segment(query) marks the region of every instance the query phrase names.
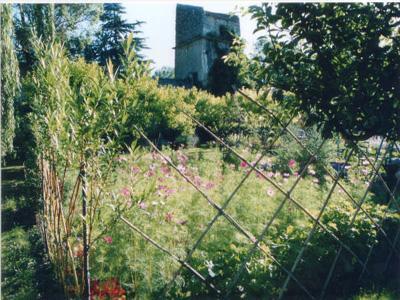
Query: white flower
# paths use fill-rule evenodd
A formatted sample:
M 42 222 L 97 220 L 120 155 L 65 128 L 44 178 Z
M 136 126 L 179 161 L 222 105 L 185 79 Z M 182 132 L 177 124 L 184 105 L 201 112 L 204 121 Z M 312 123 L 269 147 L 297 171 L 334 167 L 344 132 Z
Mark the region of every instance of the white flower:
M 213 271 L 212 269 L 214 266 L 213 262 L 210 260 L 208 260 L 210 261 L 206 260 L 205 263 L 208 269 L 208 274 L 209 272 L 210 277 L 212 277 L 212 278 L 216 276 L 216 275 Z

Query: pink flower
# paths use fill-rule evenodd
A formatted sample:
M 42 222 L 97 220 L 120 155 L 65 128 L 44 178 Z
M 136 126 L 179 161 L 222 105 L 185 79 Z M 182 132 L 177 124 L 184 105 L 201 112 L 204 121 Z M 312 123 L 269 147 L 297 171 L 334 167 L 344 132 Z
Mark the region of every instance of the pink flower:
M 167 166 L 163 166 L 160 168 L 161 172 L 165 175 L 168 175 L 170 172 L 170 168 Z
M 167 188 L 167 186 L 162 185 L 158 185 L 160 186 L 157 186 L 157 190 L 160 191 L 166 190 Z
M 362 169 L 361 171 L 364 176 L 366 176 L 370 173 L 368 169 Z
M 266 176 L 269 178 L 270 178 L 274 177 L 274 173 L 270 171 L 271 172 L 267 172 Z
M 144 202 L 142 201 L 138 203 L 139 208 L 145 210 L 147 208 L 147 204 Z
M 186 165 L 188 161 L 188 157 L 184 154 L 180 152 L 178 152 L 178 160 L 180 164 L 185 165 Z
M 248 165 L 245 161 L 241 161 L 240 166 L 244 168 L 248 166 Z
M 286 178 L 290 177 L 290 174 L 288 173 L 283 173 L 283 177 Z
M 209 190 L 215 187 L 215 184 L 212 182 L 207 182 L 205 186 L 206 189 Z
M 171 212 L 167 212 L 165 216 L 165 221 L 167 222 L 171 222 L 173 219 L 173 213 Z
M 122 196 L 123 195 L 125 197 L 129 197 L 131 193 L 129 189 L 127 187 L 123 187 L 125 188 L 122 188 L 120 192 Z
M 111 236 L 106 236 L 104 237 L 103 238 L 104 242 L 108 244 L 111 244 L 113 241 Z
M 150 170 L 146 172 L 145 176 L 147 177 L 151 177 L 155 175 L 155 172 L 152 170 Z
M 176 190 L 174 189 L 167 189 L 163 192 L 165 192 L 165 196 L 167 197 L 170 196 L 176 192 Z
M 267 195 L 271 197 L 275 194 L 274 190 L 272 188 L 268 188 L 267 191 Z
M 290 159 L 292 160 L 289 160 L 288 165 L 290 169 L 291 167 L 291 169 L 295 167 L 296 165 L 296 161 L 294 159 Z
M 186 173 L 186 167 L 181 164 L 180 163 L 177 167 L 178 171 L 179 171 L 184 174 Z
M 152 159 L 154 160 L 158 160 L 159 158 L 159 156 L 157 152 L 153 151 L 152 153 L 151 151 Z
M 200 186 L 202 183 L 201 177 L 200 177 L 196 175 L 193 180 L 193 182 L 196 184 L 194 185 Z
M 139 167 L 135 166 L 132 166 L 131 168 L 131 172 L 135 175 L 139 173 L 141 172 L 139 171 L 141 171 Z
M 298 172 L 294 172 L 293 175 L 297 177 L 299 176 L 299 173 Z

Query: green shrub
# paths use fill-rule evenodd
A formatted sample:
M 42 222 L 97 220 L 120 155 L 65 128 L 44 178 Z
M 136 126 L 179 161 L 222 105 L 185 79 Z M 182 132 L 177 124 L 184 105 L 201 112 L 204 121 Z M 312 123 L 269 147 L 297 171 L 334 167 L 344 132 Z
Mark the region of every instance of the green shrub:
M 130 85 L 123 88 L 131 90 L 129 94 L 135 104 L 128 108 L 129 111 L 128 126 L 131 132 L 135 132 L 133 125 L 139 126 L 151 140 L 167 143 L 174 143 L 178 140 L 185 141 L 188 136 L 194 134 L 194 127 L 190 119 L 182 114 L 182 110 L 193 115 L 193 106 L 188 99 L 191 93 L 181 88 L 174 88 L 169 86 L 165 87 L 159 87 L 156 81 L 150 78 L 143 77 Z
M 2 237 L 2 299 L 37 299 L 38 295 L 36 273 L 37 264 L 35 260 L 31 255 L 31 246 L 29 240 L 29 232 L 19 227 L 18 227 L 8 232 L 3 232 Z
M 335 147 L 331 140 L 327 140 L 318 152 L 318 148 L 322 142 L 323 139 L 319 131 L 314 127 L 308 128 L 304 130 L 305 135 L 301 138 L 301 128 L 291 127 L 292 132 L 300 137 L 301 142 L 311 153 L 316 154 L 316 160 L 310 165 L 310 169 L 315 171 L 311 173 L 316 176 L 319 180 L 323 182 L 327 171 L 324 169 L 330 168 L 330 163 L 335 156 Z M 295 139 L 288 134 L 282 135 L 282 138 L 279 147 L 274 151 L 276 155 L 275 168 L 282 172 L 292 173 L 296 170 L 299 174 L 310 159 L 310 154 L 294 140 Z M 290 166 L 290 161 L 292 160 L 296 161 L 293 167 Z

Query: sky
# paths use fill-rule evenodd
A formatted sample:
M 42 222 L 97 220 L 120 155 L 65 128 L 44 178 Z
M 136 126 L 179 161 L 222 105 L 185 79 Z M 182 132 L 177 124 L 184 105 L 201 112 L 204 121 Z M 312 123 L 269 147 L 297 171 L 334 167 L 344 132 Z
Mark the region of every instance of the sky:
M 222 13 L 236 12 L 240 19 L 241 35 L 247 42 L 246 52 L 250 53 L 257 38 L 253 34 L 256 25 L 254 20 L 251 20 L 250 16 L 241 14 L 239 8 L 261 3 L 261 1 L 220 1 L 216 0 L 212 1 L 163 1 L 136 1 L 123 3 L 126 9 L 126 18 L 129 22 L 142 21 L 146 23 L 141 25 L 140 30 L 143 32 L 141 36 L 145 38 L 145 42 L 149 49 L 143 50 L 143 54 L 149 59 L 153 60 L 155 64 L 153 65 L 154 69 L 159 69 L 164 66 L 174 67 L 175 28 L 175 12 L 177 3 L 190 5 L 201 6 L 207 11 Z

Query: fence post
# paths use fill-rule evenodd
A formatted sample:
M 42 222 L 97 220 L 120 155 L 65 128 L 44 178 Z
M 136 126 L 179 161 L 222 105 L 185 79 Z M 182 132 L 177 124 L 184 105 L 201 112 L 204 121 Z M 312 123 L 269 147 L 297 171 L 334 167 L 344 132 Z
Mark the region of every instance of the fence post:
M 83 225 L 83 229 L 82 233 L 83 237 L 83 277 L 84 281 L 83 292 L 83 299 L 90 300 L 90 280 L 89 257 L 89 252 L 87 220 L 86 221 L 87 213 L 87 190 L 86 169 L 86 165 L 84 160 L 80 166 L 80 173 L 82 184 L 82 207 Z

